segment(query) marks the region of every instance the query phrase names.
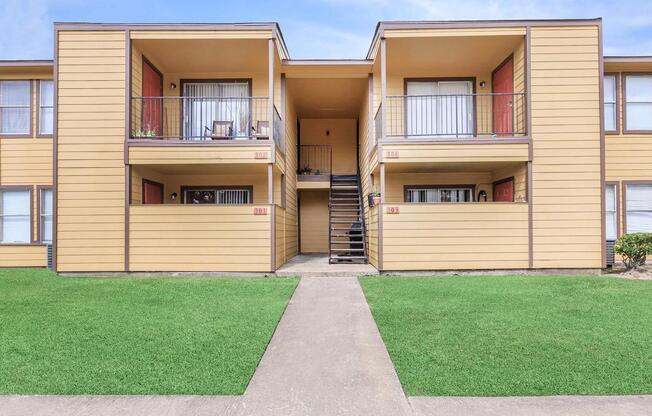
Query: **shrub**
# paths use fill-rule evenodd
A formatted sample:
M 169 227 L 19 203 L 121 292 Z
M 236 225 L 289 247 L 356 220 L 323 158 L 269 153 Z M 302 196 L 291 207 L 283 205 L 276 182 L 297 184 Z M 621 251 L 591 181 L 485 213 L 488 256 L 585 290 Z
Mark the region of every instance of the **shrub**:
M 630 233 L 622 236 L 617 240 L 614 246 L 614 249 L 617 254 L 621 255 L 627 270 L 637 269 L 645 263 L 647 254 L 652 254 L 652 233 Z

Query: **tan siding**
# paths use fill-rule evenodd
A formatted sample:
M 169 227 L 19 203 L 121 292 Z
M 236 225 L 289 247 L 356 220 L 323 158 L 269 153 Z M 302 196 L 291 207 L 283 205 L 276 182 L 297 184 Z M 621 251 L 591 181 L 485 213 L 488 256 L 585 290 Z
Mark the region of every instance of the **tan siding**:
M 300 199 L 301 227 L 301 253 L 328 253 L 328 191 L 304 190 L 299 194 Z
M 301 119 L 301 145 L 327 145 L 331 146 L 332 158 L 332 168 L 334 174 L 355 174 L 357 170 L 356 149 L 356 119 Z
M 368 222 L 367 220 L 368 245 L 368 249 L 369 263 L 375 267 L 378 267 L 378 243 L 379 239 L 378 218 L 378 211 L 380 207 L 376 206 L 369 209 Z
M 0 267 L 45 267 L 47 264 L 47 254 L 45 245 L 0 245 Z
M 484 144 L 383 144 L 383 160 L 387 163 L 422 162 L 431 162 L 435 163 L 440 162 L 463 162 L 528 161 L 528 143 L 511 143 L 507 141 L 501 143 Z M 398 151 L 398 157 L 387 158 L 391 154 L 395 155 Z
M 601 183 L 600 178 L 599 71 L 598 30 L 596 26 L 586 27 L 537 27 L 532 29 L 532 46 L 531 50 L 533 165 L 533 264 L 534 268 L 559 267 L 601 267 Z M 564 109 L 580 110 L 583 117 L 566 117 L 557 111 Z M 587 237 L 581 242 L 575 241 L 577 235 Z
M 170 164 L 178 164 L 182 165 L 195 164 L 251 163 L 266 164 L 271 162 L 271 148 L 269 144 L 257 146 L 188 146 L 184 147 L 174 146 L 151 146 L 137 147 L 131 146 L 129 149 L 129 160 L 131 164 L 149 165 Z
M 285 229 L 286 243 L 285 248 L 287 261 L 298 253 L 298 214 L 297 209 L 298 203 L 296 170 L 297 172 L 297 133 L 296 129 L 297 123 L 297 118 L 293 100 L 288 90 L 286 89 L 287 96 L 286 98 L 285 121 L 286 156 L 285 160 L 286 166 L 286 194 Z
M 270 270 L 270 244 L 271 208 L 267 205 L 222 206 L 218 205 L 144 205 L 130 207 L 130 271 L 199 271 L 266 272 Z M 267 215 L 253 215 L 255 208 L 267 208 Z
M 124 174 L 125 168 L 123 155 L 125 104 L 125 35 L 123 31 L 61 31 L 59 35 L 59 50 L 67 50 L 69 43 L 78 52 L 73 56 L 58 56 L 59 91 L 58 159 L 59 163 L 57 236 L 59 245 L 64 249 L 57 251 L 57 270 L 62 271 L 124 271 L 124 235 L 125 231 L 124 200 Z M 83 105 L 88 109 L 82 113 L 77 110 Z M 108 52 L 103 55 L 96 53 L 103 50 Z M 105 214 L 108 207 L 112 214 Z M 108 246 L 111 250 L 103 251 Z
M 528 205 L 520 203 L 490 203 L 486 204 L 391 204 L 390 206 L 399 208 L 399 214 L 388 214 L 383 211 L 383 270 L 485 269 L 526 268 L 528 264 L 528 230 L 527 221 Z M 384 204 L 381 208 L 385 210 L 388 205 Z
M 286 210 L 280 206 L 276 206 L 275 209 L 275 268 L 278 268 L 282 265 L 287 261 L 286 254 L 286 236 L 285 232 L 286 220 Z

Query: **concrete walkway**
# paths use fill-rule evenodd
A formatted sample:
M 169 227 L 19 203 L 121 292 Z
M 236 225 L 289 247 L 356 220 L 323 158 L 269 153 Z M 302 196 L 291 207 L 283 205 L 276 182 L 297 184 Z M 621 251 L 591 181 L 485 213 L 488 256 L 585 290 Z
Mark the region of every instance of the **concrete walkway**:
M 303 277 L 235 414 L 239 416 L 258 415 L 313 415 L 378 415 L 399 416 L 412 414 L 397 377 L 393 366 L 370 312 L 357 278 Z
M 556 396 L 534 397 L 411 397 L 409 400 L 416 416 L 456 416 L 460 415 L 471 416 L 493 416 L 516 415 L 539 416 L 642 416 L 652 415 L 652 396 Z

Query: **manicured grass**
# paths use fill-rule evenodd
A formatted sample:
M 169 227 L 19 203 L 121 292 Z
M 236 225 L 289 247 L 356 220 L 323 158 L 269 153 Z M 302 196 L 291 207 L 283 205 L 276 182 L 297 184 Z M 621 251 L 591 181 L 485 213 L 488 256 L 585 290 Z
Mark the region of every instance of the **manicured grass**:
M 533 277 L 498 276 L 492 277 L 399 278 L 371 277 L 360 280 L 405 392 L 411 396 L 479 396 L 652 393 L 652 281 L 633 281 L 602 277 Z
M 256 367 L 297 283 L 297 279 L 234 278 L 228 279 L 178 278 L 77 278 L 58 277 L 49 271 L 36 269 L 0 269 L 0 394 L 242 394 Z

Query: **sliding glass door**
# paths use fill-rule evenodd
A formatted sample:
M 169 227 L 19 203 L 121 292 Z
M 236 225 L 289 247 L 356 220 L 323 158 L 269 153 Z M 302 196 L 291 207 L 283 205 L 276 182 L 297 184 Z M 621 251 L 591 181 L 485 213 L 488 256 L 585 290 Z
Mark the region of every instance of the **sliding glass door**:
M 406 121 L 407 137 L 426 137 L 433 136 L 445 138 L 456 137 L 469 137 L 473 136 L 474 104 L 472 81 L 409 81 L 407 85 L 406 110 Z

